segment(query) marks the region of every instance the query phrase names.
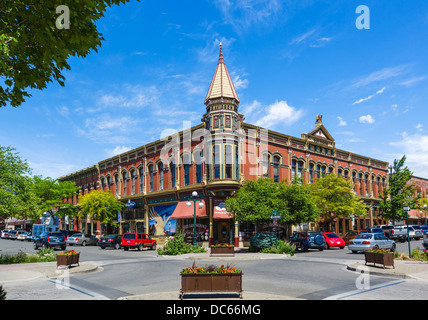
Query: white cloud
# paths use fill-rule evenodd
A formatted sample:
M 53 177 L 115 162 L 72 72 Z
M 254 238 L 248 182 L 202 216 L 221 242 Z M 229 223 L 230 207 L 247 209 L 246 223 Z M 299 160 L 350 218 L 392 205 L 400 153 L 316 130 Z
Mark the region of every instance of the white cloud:
M 418 134 L 410 135 L 403 131 L 401 138 L 401 140 L 394 142 L 389 143 L 391 146 L 398 147 L 399 151 L 393 156 L 396 158 L 401 158 L 404 153 L 407 159 L 406 164 L 412 172 L 413 171 L 415 176 L 424 177 L 428 177 L 428 136 L 426 135 Z
M 360 99 L 354 102 L 353 105 L 358 104 L 365 101 L 369 100 L 376 96 L 376 95 L 381 94 L 386 90 L 386 87 L 383 87 L 383 88 L 377 91 L 376 93 L 369 96 L 365 98 Z
M 315 33 L 317 30 L 318 29 L 314 28 L 299 36 L 291 40 L 290 44 L 299 44 L 303 42 Z
M 127 85 L 120 91 L 121 93 L 116 95 L 114 94 L 104 94 L 99 97 L 97 101 L 97 105 L 103 107 L 112 107 L 116 108 L 118 107 L 127 108 L 144 107 L 149 105 L 158 99 L 158 91 L 155 86 L 145 87 L 139 85 L 131 86 Z
M 371 124 L 375 122 L 374 118 L 370 115 L 366 115 L 359 117 L 360 124 L 361 123 L 367 123 Z
M 265 127 L 263 128 L 269 129 L 279 124 L 288 124 L 288 125 L 292 124 L 302 117 L 303 111 L 291 106 L 285 101 L 277 101 L 263 109 L 263 114 L 265 114 L 263 117 L 256 121 L 255 125 Z
M 339 126 L 346 126 L 347 124 L 347 122 L 345 120 L 344 121 L 342 117 L 338 116 L 337 118 L 339 121 Z
M 125 146 L 117 146 L 112 150 L 106 150 L 106 154 L 108 158 L 124 153 L 132 149 L 131 147 Z
M 419 123 L 419 124 L 416 125 L 416 129 L 418 129 L 418 131 L 423 131 L 423 125 Z
M 370 74 L 361 78 L 349 87 L 349 89 L 354 89 L 372 84 L 373 83 L 395 77 L 400 76 L 406 73 L 409 66 L 410 65 L 406 64 L 404 65 L 400 65 L 400 66 L 384 68 L 380 70 L 373 72 Z
M 400 83 L 400 85 L 402 85 L 408 87 L 409 87 L 421 81 L 426 79 L 428 77 L 424 76 L 419 76 L 421 77 L 414 77 Z

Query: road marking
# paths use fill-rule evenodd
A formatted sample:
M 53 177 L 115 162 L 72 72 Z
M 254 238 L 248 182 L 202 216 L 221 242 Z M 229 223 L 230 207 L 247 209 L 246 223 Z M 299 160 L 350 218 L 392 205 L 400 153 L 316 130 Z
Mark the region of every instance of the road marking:
M 48 281 L 55 284 L 57 286 L 61 286 L 65 288 L 63 289 L 71 289 L 83 294 L 87 295 L 97 300 L 110 300 L 110 299 L 103 295 L 95 293 L 90 293 L 90 291 L 85 291 L 76 287 L 73 287 L 65 283 L 52 280 L 46 280 Z
M 391 286 L 400 284 L 405 282 L 407 281 L 403 280 L 401 281 L 395 281 L 380 285 L 374 287 L 366 290 L 355 290 L 348 292 L 328 297 L 323 299 L 324 300 L 339 300 L 365 293 L 376 290 Z

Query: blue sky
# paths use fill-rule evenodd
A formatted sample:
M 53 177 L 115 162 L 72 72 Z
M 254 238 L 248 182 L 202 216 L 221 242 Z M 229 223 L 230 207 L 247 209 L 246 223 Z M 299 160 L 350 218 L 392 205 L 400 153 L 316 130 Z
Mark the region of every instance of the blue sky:
M 406 1 L 336 1 L 222 0 L 164 1 L 146 0 L 110 8 L 98 26 L 105 39 L 99 51 L 85 58 L 71 58 L 71 71 L 65 72 L 66 81 L 65 88 L 52 82 L 44 91 L 33 91 L 32 96 L 19 108 L 0 108 L 0 141 L 17 149 L 33 169 L 33 173 L 54 178 L 85 168 L 107 158 L 161 138 L 166 133 L 182 129 L 184 120 L 197 125 L 205 111 L 204 100 L 218 60 L 218 44 L 222 41 L 225 61 L 240 98 L 240 111 L 244 113 L 247 122 L 297 137 L 313 129 L 316 115 L 322 113 L 324 125 L 335 139 L 337 148 L 389 162 L 406 154 L 407 164 L 416 176 L 428 178 L 428 122 L 426 117 L 428 105 L 428 2 L 424 0 Z M 370 29 L 357 29 L 358 5 L 366 5 L 370 11 Z

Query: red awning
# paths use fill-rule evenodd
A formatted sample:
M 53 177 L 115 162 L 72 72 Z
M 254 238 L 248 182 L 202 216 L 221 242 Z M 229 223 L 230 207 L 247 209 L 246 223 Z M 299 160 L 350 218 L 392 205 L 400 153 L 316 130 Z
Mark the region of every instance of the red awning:
M 222 200 L 214 200 L 214 206 L 213 219 L 233 219 L 233 216 L 228 212 L 224 206 L 224 201 Z
M 190 200 L 191 206 L 189 207 L 186 206 L 187 201 L 179 201 L 177 205 L 172 215 L 171 214 L 171 219 L 177 219 L 194 218 L 194 207 L 193 209 L 194 202 Z M 204 200 L 201 200 L 204 205 L 201 209 L 199 206 L 200 201 L 196 202 L 196 217 L 198 218 L 207 217 L 206 204 Z

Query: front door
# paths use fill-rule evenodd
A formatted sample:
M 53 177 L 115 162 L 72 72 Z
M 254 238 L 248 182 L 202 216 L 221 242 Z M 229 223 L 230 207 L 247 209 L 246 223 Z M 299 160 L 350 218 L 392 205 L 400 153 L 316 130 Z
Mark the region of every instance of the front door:
M 225 243 L 229 244 L 230 240 L 230 222 L 228 221 L 222 221 L 218 223 L 217 232 L 218 232 L 217 237 L 218 235 L 218 243 Z

